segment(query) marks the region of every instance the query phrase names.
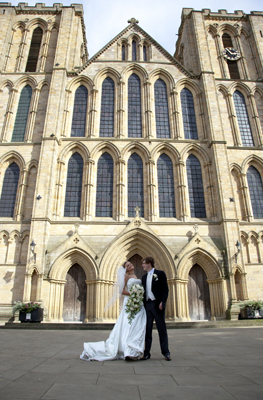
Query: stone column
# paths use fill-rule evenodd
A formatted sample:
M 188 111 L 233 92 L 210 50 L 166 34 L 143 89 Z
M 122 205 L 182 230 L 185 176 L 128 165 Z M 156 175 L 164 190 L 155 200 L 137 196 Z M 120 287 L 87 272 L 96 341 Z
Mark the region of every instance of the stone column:
M 51 28 L 47 28 L 45 32 L 45 36 L 42 47 L 42 54 L 39 61 L 39 69 L 38 67 L 39 72 L 44 72 L 45 68 L 46 61 L 47 57 L 49 44 L 51 32 L 52 31 Z
M 173 88 L 171 92 L 171 111 L 172 115 L 171 132 L 171 139 L 178 139 L 182 138 L 183 126 L 180 126 L 180 120 L 179 116 L 180 114 L 178 110 L 179 110 L 178 97 L 178 92 Z
M 142 43 L 139 43 L 138 45 L 138 49 L 137 60 L 139 61 L 143 61 L 143 47 Z
M 84 199 L 84 220 L 89 221 L 87 220 L 91 220 L 92 216 L 92 210 L 93 212 L 92 206 L 93 186 L 94 188 L 93 177 L 93 170 L 95 163 L 95 161 L 91 159 L 90 158 L 87 162 L 87 179 L 84 186 L 85 190 Z
M 150 97 L 151 89 L 151 84 L 148 79 L 144 84 L 144 92 L 145 112 L 145 134 L 146 138 L 151 138 L 153 137 L 152 128 L 152 114 Z
M 240 31 L 241 27 L 237 27 L 235 36 L 238 49 L 239 53 L 240 53 L 241 57 L 239 60 L 239 62 L 241 66 L 242 74 L 241 79 L 249 80 L 249 73 L 244 55 L 243 49 L 242 46 Z
M 42 302 L 42 290 L 43 280 L 44 274 L 38 274 L 37 277 L 37 281 L 36 298 L 36 302 Z
M 12 31 L 10 41 L 9 40 L 8 45 L 7 54 L 6 54 L 3 68 L 3 72 L 6 72 L 6 70 L 9 58 L 10 58 L 10 54 L 13 43 L 14 37 L 14 35 L 16 31 L 16 29 L 12 28 L 11 33 Z
M 96 107 L 96 101 L 98 90 L 93 88 L 91 91 L 91 105 L 90 112 L 89 125 L 89 129 L 88 136 L 90 137 L 94 137 L 95 135 L 95 121 L 97 112 Z
M 28 302 L 30 301 L 31 287 L 31 281 L 32 275 L 30 273 L 26 272 L 25 274 L 24 287 L 23 298 L 23 302 Z
M 254 94 L 250 93 L 248 96 L 250 100 L 250 104 L 252 113 L 252 117 L 254 122 L 256 135 L 258 144 L 259 147 L 263 147 L 263 138 L 261 125 L 255 100 Z M 254 131 L 254 129 L 251 130 Z
M 124 211 L 125 191 L 125 179 L 124 174 L 126 162 L 121 158 L 119 158 L 116 163 L 117 171 L 117 178 L 116 187 L 117 191 L 116 208 L 116 217 L 117 221 L 124 221 L 125 215 Z
M 71 90 L 67 89 L 66 90 L 65 101 L 65 105 L 63 114 L 62 131 L 62 136 L 65 137 L 67 136 L 67 127 L 69 123 L 68 119 L 69 111 L 69 99 L 72 92 Z
M 217 30 L 216 34 L 212 35 L 215 40 L 216 47 L 217 51 L 219 64 L 221 72 L 222 78 L 225 79 L 229 79 L 229 73 L 228 69 L 227 64 L 224 58 L 223 53 L 224 47 L 223 49 L 222 41 L 220 35 Z
M 208 217 L 213 218 L 216 216 L 215 206 L 215 202 L 214 191 L 212 175 L 211 166 L 211 162 L 209 162 L 205 164 L 204 167 L 206 169 L 206 173 L 208 177 L 208 183 L 207 188 L 209 195 L 209 200 L 208 202 L 210 210 L 211 215 Z
M 251 222 L 253 214 L 252 211 L 250 203 L 250 199 L 247 181 L 247 178 L 245 173 L 240 173 L 241 190 L 244 207 L 245 213 L 245 219 L 250 222 Z
M 117 105 L 117 137 L 119 138 L 124 137 L 124 118 L 125 114 L 124 105 L 124 87 L 125 83 L 124 81 L 120 81 L 118 84 L 118 88 L 119 88 L 118 92 Z
M 24 53 L 27 39 L 27 35 L 29 31 L 28 27 L 27 29 L 26 27 L 23 33 L 23 37 L 22 40 L 20 44 L 19 54 L 18 55 L 16 64 L 15 68 L 15 72 L 23 72 L 21 71 L 22 67 L 22 62 L 24 57 Z
M 6 142 L 11 141 L 12 132 L 10 132 L 11 124 L 13 116 L 14 102 L 15 94 L 18 93 L 18 90 L 14 88 L 11 89 L 11 94 L 10 94 L 6 112 L 5 117 L 2 133 L 3 131 L 1 140 L 2 142 Z
M 55 186 L 55 190 L 54 199 L 55 199 L 54 206 L 54 210 L 53 214 L 56 220 L 57 220 L 60 215 L 60 211 L 62 198 L 62 172 L 66 162 L 59 160 L 57 162 L 57 177 Z
M 39 99 L 40 90 L 39 88 L 35 88 L 34 91 L 34 93 L 32 97 L 28 120 L 26 128 L 24 141 L 27 142 L 32 142 L 33 133 L 35 124 L 35 122 L 37 111 Z
M 148 212 L 149 220 L 151 221 L 155 221 L 157 216 L 156 203 L 155 194 L 156 190 L 156 186 L 154 181 L 154 177 L 155 163 L 151 158 L 146 164 L 147 165 L 148 173 Z
M 25 169 L 21 170 L 20 183 L 18 187 L 16 199 L 16 204 L 14 212 L 14 217 L 16 221 L 21 221 L 23 218 L 23 214 L 25 199 L 26 191 L 27 187 L 28 171 Z
M 187 198 L 186 191 L 186 185 L 184 173 L 185 167 L 185 163 L 181 160 L 174 164 L 177 170 L 178 183 L 179 201 L 180 206 L 179 213 L 179 219 L 186 222 L 189 217 L 190 213 L 189 202 Z

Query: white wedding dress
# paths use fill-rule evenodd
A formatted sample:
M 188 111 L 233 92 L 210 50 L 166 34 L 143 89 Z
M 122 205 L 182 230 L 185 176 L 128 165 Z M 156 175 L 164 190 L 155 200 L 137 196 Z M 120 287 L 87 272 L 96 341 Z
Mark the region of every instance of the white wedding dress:
M 83 360 L 91 361 L 92 360 L 102 361 L 118 359 L 123 359 L 128 356 L 134 359 L 138 359 L 142 357 L 144 352 L 144 348 L 146 325 L 146 312 L 143 305 L 141 311 L 137 313 L 130 325 L 128 321 L 128 316 L 125 310 L 125 306 L 128 300 L 129 296 L 124 296 L 124 300 L 122 309 L 118 319 L 109 337 L 106 341 L 84 343 L 84 350 L 80 357 Z M 127 285 L 128 292 L 132 284 L 137 283 L 141 283 L 141 279 L 129 278 Z

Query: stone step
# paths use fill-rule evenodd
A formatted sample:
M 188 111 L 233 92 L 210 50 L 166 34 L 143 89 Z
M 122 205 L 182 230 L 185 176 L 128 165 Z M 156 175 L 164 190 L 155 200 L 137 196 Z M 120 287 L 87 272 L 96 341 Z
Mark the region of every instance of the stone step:
M 48 330 L 113 330 L 114 323 L 101 322 L 81 323 L 49 323 L 45 322 L 39 323 L 32 323 L 28 322 L 22 323 L 10 323 L 0 326 L 0 329 L 25 329 Z M 215 321 L 200 321 L 178 322 L 166 322 L 167 329 L 187 329 L 210 328 L 225 328 L 242 327 L 263 326 L 263 319 L 243 319 L 245 320 L 231 321 L 227 320 Z

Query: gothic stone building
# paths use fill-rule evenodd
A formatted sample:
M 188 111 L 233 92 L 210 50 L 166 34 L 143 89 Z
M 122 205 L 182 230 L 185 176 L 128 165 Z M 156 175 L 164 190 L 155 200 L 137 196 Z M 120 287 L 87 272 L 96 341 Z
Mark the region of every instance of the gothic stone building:
M 184 9 L 175 52 L 173 56 L 142 29 L 134 18 L 128 21 L 128 26 L 92 57 L 88 57 L 82 6 L 77 4 L 65 7 L 57 2 L 50 8 L 41 3 L 31 8 L 25 2 L 12 7 L 10 3 L 0 3 L 0 222 L 0 317 L 3 322 L 12 319 L 12 304 L 17 300 L 42 302 L 46 322 L 115 320 L 118 314 L 118 305 L 104 314 L 104 306 L 111 293 L 117 267 L 126 259 L 134 263 L 137 275 L 141 276 L 141 258 L 151 254 L 156 259 L 156 266 L 166 272 L 170 290 L 166 319 L 173 321 L 234 318 L 238 315 L 240 300 L 262 297 L 263 279 L 263 12 L 236 12 Z

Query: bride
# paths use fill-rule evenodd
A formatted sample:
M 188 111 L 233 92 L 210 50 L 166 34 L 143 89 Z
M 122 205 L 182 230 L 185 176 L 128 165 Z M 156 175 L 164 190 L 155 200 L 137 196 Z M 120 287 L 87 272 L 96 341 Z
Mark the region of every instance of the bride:
M 133 360 L 139 359 L 143 356 L 146 326 L 146 312 L 143 305 L 142 308 L 135 316 L 131 323 L 128 322 L 128 315 L 125 310 L 125 306 L 128 300 L 129 292 L 132 284 L 141 282 L 134 273 L 134 266 L 127 260 L 118 270 L 118 276 L 117 283 L 118 295 L 113 297 L 106 307 L 106 308 L 112 305 L 120 295 L 124 297 L 122 309 L 118 319 L 109 337 L 106 341 L 84 343 L 84 349 L 80 357 L 83 360 L 91 361 L 92 360 L 102 361 L 118 359 Z

